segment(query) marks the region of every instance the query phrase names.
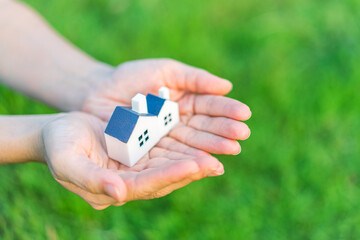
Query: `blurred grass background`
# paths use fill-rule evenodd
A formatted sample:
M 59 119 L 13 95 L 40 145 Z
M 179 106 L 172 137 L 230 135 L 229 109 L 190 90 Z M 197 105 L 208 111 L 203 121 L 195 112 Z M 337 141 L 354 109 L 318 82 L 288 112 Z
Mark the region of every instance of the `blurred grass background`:
M 63 35 L 86 52 L 98 59 L 114 65 L 130 60 L 142 58 L 169 57 L 206 69 L 233 82 L 234 88 L 230 96 L 246 103 L 252 108 L 253 116 L 248 123 L 252 130 L 250 139 L 242 143 L 243 152 L 238 156 L 220 157 L 226 168 L 226 175 L 196 182 L 161 199 L 132 202 L 120 207 L 111 207 L 103 211 L 95 211 L 78 197 L 64 189 L 53 180 L 46 166 L 30 164 L 0 166 L 0 239 L 268 239 L 360 239 L 360 195 L 359 184 L 360 162 L 360 65 L 360 2 L 355 0 L 339 1 L 288 0 L 250 1 L 185 0 L 179 1 L 139 0 L 59 0 L 55 1 L 29 0 L 28 4 L 36 9 Z M 1 86 L 0 114 L 39 114 L 56 112 L 50 108 Z

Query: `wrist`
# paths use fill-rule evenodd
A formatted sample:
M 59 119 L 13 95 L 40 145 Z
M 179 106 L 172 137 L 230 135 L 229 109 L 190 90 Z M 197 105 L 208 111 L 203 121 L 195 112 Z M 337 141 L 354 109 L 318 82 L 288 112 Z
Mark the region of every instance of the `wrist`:
M 44 132 L 46 132 L 46 130 L 47 126 L 56 120 L 68 114 L 69 113 L 59 113 L 57 114 L 41 115 L 38 120 L 35 127 L 35 130 L 32 136 L 32 141 L 31 151 L 32 149 L 31 157 L 32 161 L 40 162 L 46 164 L 47 164 L 47 152 L 44 141 Z
M 22 116 L 6 116 L 0 117 L 0 130 L 2 133 L 0 137 L 0 163 L 17 163 L 35 161 L 45 163 L 44 152 L 45 150 L 43 146 L 42 135 L 42 130 L 45 125 L 58 117 L 58 113 L 52 115 L 44 115 Z

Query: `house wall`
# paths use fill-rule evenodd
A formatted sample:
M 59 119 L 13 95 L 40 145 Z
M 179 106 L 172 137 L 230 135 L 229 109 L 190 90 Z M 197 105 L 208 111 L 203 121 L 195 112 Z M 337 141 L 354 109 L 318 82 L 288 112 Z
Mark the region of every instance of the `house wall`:
M 170 101 L 166 101 L 163 106 L 161 111 L 158 116 L 159 117 L 140 116 L 129 139 L 127 143 L 124 143 L 113 137 L 105 134 L 105 139 L 108 150 L 109 157 L 122 163 L 130 167 L 136 164 L 138 160 L 145 156 L 151 148 L 155 146 L 163 136 L 167 135 L 170 130 L 180 121 L 178 103 Z M 143 135 L 142 136 L 142 140 L 139 141 L 139 136 Z M 140 148 L 140 142 L 143 141 L 143 144 Z M 147 129 L 148 133 L 144 134 Z M 146 141 L 146 137 L 150 138 Z M 165 126 L 165 122 L 167 123 Z
M 158 116 L 158 125 L 159 131 L 162 137 L 168 134 L 169 131 L 180 121 L 179 114 L 179 108 L 177 103 L 175 102 L 170 101 L 166 101 L 163 106 Z M 171 114 L 170 118 L 169 114 Z M 166 116 L 166 121 L 165 119 Z M 167 123 L 166 125 L 164 124 Z
M 129 154 L 129 158 L 130 166 L 132 166 L 148 152 L 152 148 L 157 144 L 160 139 L 160 135 L 158 129 L 158 121 L 156 117 L 140 117 L 128 142 L 127 146 L 127 150 Z M 139 136 L 142 136 L 142 140 L 139 141 Z M 143 141 L 143 144 L 140 148 L 140 142 Z M 148 133 L 144 134 L 147 129 Z M 146 137 L 149 137 L 146 142 Z
M 109 157 L 122 163 L 126 165 L 130 165 L 128 149 L 127 144 L 126 144 L 111 136 L 107 134 L 105 134 L 105 140 Z

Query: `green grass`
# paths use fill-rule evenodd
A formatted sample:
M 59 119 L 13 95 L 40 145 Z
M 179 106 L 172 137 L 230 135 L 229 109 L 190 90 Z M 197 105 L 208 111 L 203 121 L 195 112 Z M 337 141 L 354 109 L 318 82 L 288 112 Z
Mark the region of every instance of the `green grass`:
M 64 189 L 53 180 L 46 166 L 37 163 L 0 166 L 0 238 L 5 239 L 175 239 L 318 239 L 360 239 L 360 193 L 359 184 L 360 162 L 360 46 L 360 2 L 355 0 L 339 1 L 288 0 L 250 1 L 185 0 L 181 1 L 141 0 L 132 1 L 98 0 L 60 1 L 28 0 L 29 4 L 37 10 L 63 35 L 82 49 L 98 59 L 114 65 L 133 59 L 163 57 L 170 57 L 208 70 L 233 82 L 234 88 L 230 96 L 246 103 L 252 108 L 253 116 L 248 123 L 252 130 L 251 138 L 242 144 L 243 152 L 238 156 L 220 157 L 227 172 L 221 177 L 202 180 L 161 199 L 132 202 L 120 207 L 111 207 L 103 211 L 95 211 L 78 197 Z M 0 114 L 33 114 L 50 113 L 54 110 L 0 86 Z

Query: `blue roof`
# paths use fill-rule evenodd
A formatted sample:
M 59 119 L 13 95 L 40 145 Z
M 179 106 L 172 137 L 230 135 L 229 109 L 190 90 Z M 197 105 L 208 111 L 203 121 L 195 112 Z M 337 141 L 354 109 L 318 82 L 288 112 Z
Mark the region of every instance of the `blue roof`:
M 116 138 L 121 141 L 125 143 L 127 143 L 139 118 L 139 116 L 154 116 L 151 114 L 140 114 L 136 112 L 131 110 L 131 108 L 127 107 L 123 107 L 117 106 L 114 111 L 105 130 L 105 133 L 111 136 Z
M 148 112 L 157 116 L 158 116 L 164 103 L 166 100 L 157 96 L 150 94 L 149 93 L 146 97 L 147 104 L 148 110 Z

